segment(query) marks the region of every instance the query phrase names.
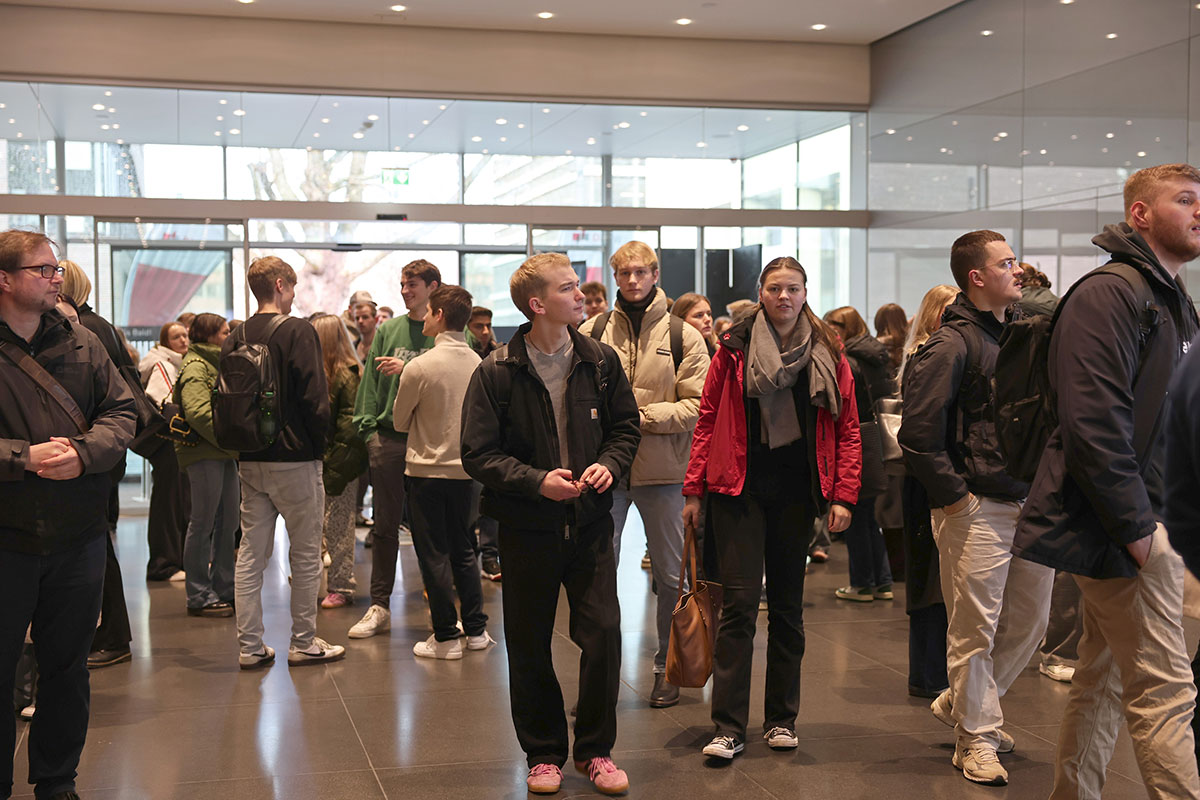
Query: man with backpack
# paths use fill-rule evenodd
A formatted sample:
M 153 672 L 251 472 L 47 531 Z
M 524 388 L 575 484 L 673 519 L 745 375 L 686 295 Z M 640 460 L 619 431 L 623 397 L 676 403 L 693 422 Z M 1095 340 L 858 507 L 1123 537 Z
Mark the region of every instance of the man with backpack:
M 610 259 L 618 291 L 614 308 L 591 318 L 581 324 L 580 332 L 613 347 L 619 356 L 638 403 L 642 437 L 629 476 L 616 487 L 613 494 L 614 556 L 619 561 L 621 534 L 631 504 L 635 504 L 643 522 L 654 580 L 658 587 L 656 603 L 658 646 L 653 662 L 654 681 L 649 700 L 650 707 L 671 707 L 679 702 L 679 689 L 666 680 L 666 662 L 672 614 L 677 598 L 672 588 L 678 586 L 684 542 L 682 489 L 690 451 L 691 435 L 698 419 L 700 398 L 709 366 L 709 358 L 703 338 L 692 326 L 670 313 L 665 293 L 656 285 L 659 277 L 658 262 L 654 250 L 641 241 L 630 241 L 618 249 Z
M 1124 186 L 1125 222 L 1107 226 L 1092 242 L 1112 255 L 1109 264 L 1086 275 L 1061 302 L 1048 345 L 1048 380 L 1057 423 L 1050 433 L 1018 528 L 1014 551 L 1023 559 L 1074 573 L 1084 598 L 1084 631 L 1070 697 L 1060 728 L 1053 798 L 1100 797 L 1122 718 L 1127 722 L 1141 775 L 1151 798 L 1200 797 L 1191 721 L 1197 696 L 1187 657 L 1182 618 L 1184 565 L 1170 546 L 1162 518 L 1164 451 L 1162 434 L 1167 387 L 1177 365 L 1200 327 L 1191 298 L 1177 279 L 1184 264 L 1200 256 L 1200 170 L 1184 163 L 1140 169 Z
M 317 596 L 322 567 L 321 543 L 324 502 L 322 459 L 331 410 L 320 345 L 315 329 L 306 320 L 290 317 L 297 279 L 294 270 L 278 257 L 266 256 L 251 262 L 246 279 L 259 304 L 257 312 L 228 337 L 222 347 L 218 381 L 213 394 L 213 427 L 221 447 L 239 451 L 242 538 L 235 569 L 235 598 L 241 669 L 268 667 L 274 660 L 274 650 L 263 642 L 263 611 L 261 601 L 263 575 L 273 550 L 277 517 L 284 517 L 290 543 L 292 633 L 288 655 L 289 666 L 323 663 L 344 658 L 344 648 L 316 637 Z
M 1045 630 L 1053 576 L 1052 569 L 1012 558 L 1011 549 L 1016 523 L 1028 485 L 1009 476 L 999 449 L 991 400 L 991 385 L 1001 338 L 1012 304 L 1022 299 L 1015 277 L 1018 262 L 1002 234 L 982 229 L 959 236 L 951 248 L 950 267 L 961 292 L 944 313 L 941 325 L 905 367 L 903 421 L 898 437 L 909 471 L 925 486 L 932 510 L 933 531 L 941 561 L 941 581 L 948 608 L 947 663 L 950 687 L 930 704 L 935 717 L 956 729 L 956 747 L 951 761 L 971 782 L 1004 786 L 1008 777 L 996 754 L 1012 752 L 1014 739 L 1002 730 L 1003 718 L 999 701 L 1029 660 Z

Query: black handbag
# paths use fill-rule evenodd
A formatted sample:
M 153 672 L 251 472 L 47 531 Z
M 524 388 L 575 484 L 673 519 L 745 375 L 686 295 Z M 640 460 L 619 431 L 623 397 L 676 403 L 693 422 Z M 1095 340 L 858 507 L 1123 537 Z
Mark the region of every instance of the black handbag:
M 162 438 L 174 443 L 186 446 L 196 446 L 200 440 L 199 434 L 191 427 L 175 392 L 175 386 L 168 381 L 164 367 L 159 363 L 154 366 L 161 371 L 163 379 L 171 386 L 171 395 L 163 400 L 161 413 L 165 421 L 165 427 L 157 434 Z
M 867 393 L 869 403 L 875 418 L 865 422 L 860 421 L 861 460 L 862 464 L 859 495 L 860 500 L 875 497 L 884 493 L 888 487 L 888 475 L 884 459 L 880 425 L 876 410 L 877 404 L 873 400 L 869 382 L 864 375 L 863 380 Z

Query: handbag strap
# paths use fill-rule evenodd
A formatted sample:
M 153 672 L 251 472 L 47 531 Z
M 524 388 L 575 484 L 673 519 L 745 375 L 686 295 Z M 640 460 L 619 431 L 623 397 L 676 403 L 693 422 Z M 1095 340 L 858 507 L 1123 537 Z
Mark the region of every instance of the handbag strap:
M 685 536 L 684 551 L 682 555 L 680 575 L 678 589 L 678 598 L 683 598 L 686 577 L 690 586 L 695 589 L 696 561 L 695 530 L 693 525 L 689 524 L 685 526 Z
M 82 434 L 88 433 L 89 427 L 85 417 L 74 400 L 63 386 L 27 353 L 23 352 L 8 342 L 0 342 L 0 351 L 31 378 L 59 404 L 72 420 Z

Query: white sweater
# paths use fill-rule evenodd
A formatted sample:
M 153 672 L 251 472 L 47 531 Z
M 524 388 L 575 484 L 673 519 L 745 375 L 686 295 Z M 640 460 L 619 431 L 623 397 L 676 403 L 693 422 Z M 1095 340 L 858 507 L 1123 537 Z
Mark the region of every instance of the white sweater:
M 460 332 L 444 332 L 436 335 L 434 347 L 408 362 L 402 371 L 393 408 L 394 428 L 400 432 L 407 432 L 406 474 L 413 477 L 465 480 L 469 478 L 461 464 L 461 413 L 469 381 L 482 360 L 465 341 L 465 335 Z
M 182 355 L 162 345 L 155 345 L 139 362 L 139 372 L 144 389 L 157 407 L 171 394 L 181 367 Z M 162 369 L 157 368 L 160 364 Z

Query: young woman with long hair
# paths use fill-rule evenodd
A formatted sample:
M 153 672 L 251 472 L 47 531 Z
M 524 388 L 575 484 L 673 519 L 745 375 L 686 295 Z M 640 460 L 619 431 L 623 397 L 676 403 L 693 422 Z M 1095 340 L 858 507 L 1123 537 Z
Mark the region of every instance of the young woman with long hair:
M 717 733 L 704 749 L 705 756 L 730 759 L 743 750 L 748 722 L 753 641 L 765 567 L 769 627 L 768 631 L 764 739 L 774 749 L 796 749 L 795 723 L 798 712 L 801 662 L 805 645 L 802 604 L 806 557 L 816 515 L 828 511 L 830 530 L 840 532 L 848 526 L 859 489 L 861 453 L 853 377 L 836 336 L 807 305 L 806 272 L 794 258 L 780 257 L 768 263 L 759 277 L 759 304 L 744 313 L 721 340 L 707 378 L 685 483 L 685 525 L 698 522 L 702 500 L 707 500 L 707 524 L 724 589 L 723 614 L 716 640 L 711 714 Z
M 689 292 L 682 295 L 672 304 L 670 313 L 675 316 L 692 325 L 703 337 L 707 346 L 710 359 L 715 352 L 717 343 L 713 328 L 713 317 L 709 300 L 703 295 Z
M 324 521 L 323 534 L 330 560 L 327 582 L 328 592 L 321 602 L 322 608 L 337 608 L 352 604 L 356 586 L 354 574 L 355 513 L 358 477 L 365 471 L 367 464 L 367 451 L 352 422 L 355 399 L 360 381 L 359 366 L 344 323 L 338 316 L 322 314 L 311 320 L 320 342 L 330 397 L 330 428 L 323 460 L 323 479 L 325 490 Z
M 898 370 L 903 358 L 903 345 L 908 333 L 909 323 L 904 310 L 901 306 L 895 303 L 889 303 L 880 307 L 877 311 L 874 318 L 875 334 L 876 339 L 887 347 L 891 358 L 893 374 Z

